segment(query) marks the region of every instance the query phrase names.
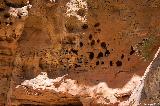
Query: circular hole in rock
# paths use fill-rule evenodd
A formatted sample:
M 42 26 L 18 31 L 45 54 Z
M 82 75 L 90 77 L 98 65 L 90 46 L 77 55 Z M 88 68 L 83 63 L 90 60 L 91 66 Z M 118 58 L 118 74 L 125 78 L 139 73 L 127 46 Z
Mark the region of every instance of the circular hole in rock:
M 98 62 L 97 60 L 96 65 L 99 65 L 99 61 Z
M 124 58 L 124 54 L 122 54 L 121 57 L 122 60 Z
M 116 65 L 119 66 L 117 67 L 122 66 L 122 62 L 118 60 L 116 63 Z
M 95 44 L 95 40 L 92 40 L 91 42 L 91 46 L 93 46 Z
M 89 40 L 93 39 L 92 38 L 92 34 L 89 35 Z
M 101 41 L 98 39 L 97 42 L 98 43 Z
M 104 64 L 104 61 L 102 61 L 101 64 Z
M 82 27 L 82 29 L 88 29 L 88 25 L 87 24 L 83 24 Z
M 101 32 L 101 29 L 97 29 L 97 31 Z
M 110 62 L 110 66 L 113 66 L 113 62 L 111 60 Z
M 100 25 L 100 23 L 98 22 L 96 23 L 95 23 L 94 27 L 99 27 Z
M 106 50 L 105 55 L 107 58 L 109 56 L 110 52 L 109 50 Z
M 98 58 L 99 58 L 103 57 L 103 53 L 101 52 L 100 51 L 97 57 Z
M 135 53 L 135 51 L 131 45 L 131 49 L 130 54 L 131 55 Z
M 83 47 L 83 43 L 81 41 L 80 43 L 80 47 Z
M 104 50 L 106 48 L 106 44 L 107 43 L 103 42 L 102 41 L 101 46 Z
M 94 58 L 94 53 L 93 52 L 89 52 L 89 58 L 92 59 Z

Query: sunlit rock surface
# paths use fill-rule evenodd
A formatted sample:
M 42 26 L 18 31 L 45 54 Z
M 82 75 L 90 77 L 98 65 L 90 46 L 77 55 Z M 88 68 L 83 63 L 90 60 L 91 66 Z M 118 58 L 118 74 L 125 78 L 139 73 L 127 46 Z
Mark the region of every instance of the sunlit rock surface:
M 159 0 L 153 0 L 149 1 L 145 0 L 67 0 L 1 0 L 0 3 L 0 106 L 26 106 L 30 105 L 33 106 L 37 105 L 48 106 L 66 105 L 85 106 L 118 106 L 134 106 L 148 104 L 159 105 L 159 67 L 160 63 L 159 59 L 160 35 L 160 18 L 160 4 Z

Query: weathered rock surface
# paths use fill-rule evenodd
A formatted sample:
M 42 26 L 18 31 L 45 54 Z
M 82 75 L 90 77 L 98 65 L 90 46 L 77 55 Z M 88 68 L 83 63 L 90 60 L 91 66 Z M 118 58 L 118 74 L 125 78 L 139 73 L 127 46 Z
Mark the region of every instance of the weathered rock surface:
M 1 0 L 0 3 L 0 105 L 13 106 L 17 106 L 39 105 L 46 106 L 51 105 L 55 106 L 60 105 L 81 105 L 87 106 L 108 105 L 114 106 L 121 105 L 126 105 L 125 102 L 130 102 L 130 98 L 140 81 L 145 72 L 146 68 L 153 59 L 155 53 L 160 45 L 160 26 L 159 22 L 160 12 L 160 4 L 159 0 L 152 0 L 150 1 L 140 0 L 71 0 L 6 0 Z M 159 54 L 152 64 L 151 68 L 144 81 L 143 95 L 141 99 L 141 103 L 159 103 L 159 71 L 160 59 L 159 61 Z
M 160 69 L 159 71 L 160 63 L 160 53 L 158 53 L 157 59 L 156 57 L 152 64 L 150 68 L 150 70 L 147 75 L 145 79 L 144 86 L 142 94 L 142 98 L 141 99 L 142 103 L 150 104 L 153 105 L 151 104 L 155 105 L 159 105 L 160 103 L 160 101 L 159 94 L 160 96 L 159 91 L 160 86 L 159 83 L 160 85 L 159 81 L 160 83 L 159 79 Z

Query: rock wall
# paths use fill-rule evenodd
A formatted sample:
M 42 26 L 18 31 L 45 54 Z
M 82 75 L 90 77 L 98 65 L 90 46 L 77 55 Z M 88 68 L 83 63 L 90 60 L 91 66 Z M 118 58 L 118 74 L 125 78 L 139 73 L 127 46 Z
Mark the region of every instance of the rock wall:
M 109 105 L 121 105 L 123 102 L 128 101 L 134 90 L 141 79 L 147 67 L 152 60 L 160 44 L 160 26 L 159 22 L 160 12 L 159 13 L 160 4 L 159 0 L 143 1 L 145 0 L 63 0 L 1 0 L 0 3 L 0 85 L 0 105 L 12 106 L 43 105 L 41 106 L 56 105 L 82 105 L 86 106 Z M 142 100 L 144 103 L 151 102 L 159 102 L 157 91 L 159 87 L 158 76 L 158 71 L 151 71 L 154 70 L 159 70 L 159 56 L 154 61 L 154 63 L 145 81 Z M 152 91 L 152 88 L 157 89 L 156 91 Z

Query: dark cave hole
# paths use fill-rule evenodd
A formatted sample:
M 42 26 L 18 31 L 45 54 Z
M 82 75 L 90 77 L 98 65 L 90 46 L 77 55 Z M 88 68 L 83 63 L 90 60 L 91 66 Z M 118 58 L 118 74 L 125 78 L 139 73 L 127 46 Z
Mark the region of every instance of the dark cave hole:
M 91 46 L 93 46 L 95 44 L 95 40 L 92 40 L 91 42 Z
M 130 54 L 131 55 L 135 53 L 135 51 L 131 45 L 131 49 Z
M 102 61 L 101 64 L 104 64 L 104 61 Z
M 9 22 L 5 22 L 6 26 L 8 23 Z
M 97 57 L 98 58 L 99 58 L 103 57 L 103 53 L 101 52 L 100 51 Z
M 85 64 L 88 64 L 88 61 L 86 61 Z
M 89 35 L 89 40 L 93 39 L 92 38 L 92 34 Z
M 13 25 L 13 22 L 9 22 L 9 25 Z
M 98 43 L 101 41 L 98 39 L 97 42 Z
M 77 59 L 78 63 L 82 63 L 83 59 L 81 58 L 79 58 Z
M 82 29 L 88 29 L 88 25 L 87 24 L 83 24 L 82 27 Z
M 122 60 L 124 58 L 124 54 L 122 54 L 121 57 Z
M 105 56 L 108 57 L 110 53 L 110 51 L 108 50 L 105 51 Z
M 95 23 L 94 27 L 99 27 L 100 25 L 99 21 L 98 23 Z
M 18 15 L 18 18 L 21 19 L 23 17 L 20 15 Z
M 105 49 L 107 47 L 105 42 L 102 42 L 101 45 L 102 48 Z
M 99 61 L 98 62 L 97 60 L 96 65 L 99 65 Z
M 116 63 L 116 65 L 119 66 L 117 67 L 122 66 L 122 62 L 118 60 Z
M 77 55 L 78 55 L 78 50 L 72 49 L 71 48 L 71 52 Z
M 0 12 L 4 11 L 5 9 L 4 8 L 0 8 Z
M 101 29 L 97 29 L 97 31 L 101 32 Z
M 75 68 L 81 67 L 81 65 L 75 64 Z
M 94 53 L 93 52 L 89 52 L 89 58 L 92 59 L 94 58 Z
M 110 66 L 113 66 L 113 62 L 111 60 L 110 62 Z
M 4 8 L 0 8 L 0 12 L 4 11 L 5 9 Z
M 69 53 L 68 50 L 64 50 L 63 52 L 64 54 L 68 54 Z
M 83 43 L 81 41 L 80 43 L 80 47 L 83 47 Z

